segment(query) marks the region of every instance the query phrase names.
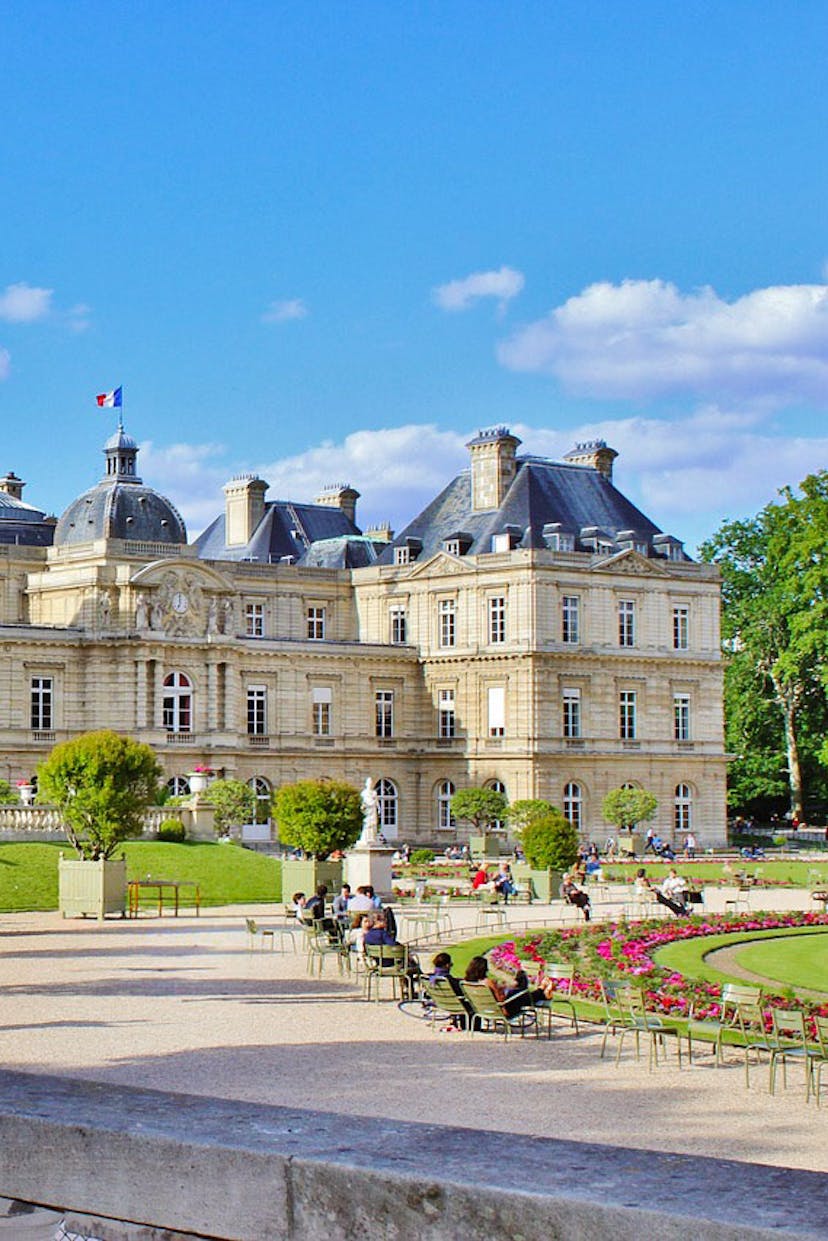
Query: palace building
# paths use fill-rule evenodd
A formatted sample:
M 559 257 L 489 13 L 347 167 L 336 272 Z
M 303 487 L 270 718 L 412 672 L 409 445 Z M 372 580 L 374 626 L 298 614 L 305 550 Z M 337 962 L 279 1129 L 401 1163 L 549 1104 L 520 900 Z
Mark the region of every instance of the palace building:
M 184 793 L 196 765 L 251 783 L 266 808 L 271 789 L 300 778 L 334 776 L 360 785 L 369 774 L 379 793 L 382 828 L 388 838 L 446 844 L 465 834 L 451 822 L 450 795 L 463 786 L 489 784 L 513 799 L 543 797 L 559 805 L 587 839 L 608 834 L 599 809 L 607 790 L 628 782 L 646 787 L 660 799 L 656 827 L 670 838 L 692 827 L 701 845 L 724 840 L 725 780 L 717 570 L 689 559 L 678 539 L 662 532 L 612 485 L 614 453 L 602 440 L 579 445 L 560 462 L 517 454 L 521 442 L 504 427 L 482 431 L 469 442 L 469 464 L 396 538 L 387 527 L 362 532 L 357 524 L 358 491 L 342 483 L 311 501 L 267 500 L 268 483 L 254 476 L 235 478 L 224 487 L 224 509 L 192 544 L 176 507 L 138 477 L 138 446 L 120 427 L 104 446 L 105 475 L 55 520 L 22 501 L 23 482 L 10 472 L 0 487 L 0 777 L 29 778 L 54 744 L 90 729 L 109 727 L 149 743 L 158 753 L 173 791 Z

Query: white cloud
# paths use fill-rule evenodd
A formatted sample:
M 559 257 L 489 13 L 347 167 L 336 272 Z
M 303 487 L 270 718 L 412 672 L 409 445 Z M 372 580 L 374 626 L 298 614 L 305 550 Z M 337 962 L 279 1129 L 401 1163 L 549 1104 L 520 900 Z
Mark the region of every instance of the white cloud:
M 308 316 L 309 310 L 302 298 L 291 299 L 271 302 L 261 317 L 263 323 L 279 323 L 302 319 Z
M 685 394 L 716 400 L 760 400 L 776 405 L 802 400 L 817 400 L 822 407 L 828 399 L 828 285 L 777 286 L 755 290 L 729 304 L 708 287 L 685 295 L 673 284 L 659 280 L 628 280 L 617 286 L 606 282 L 591 285 L 542 318 L 519 329 L 496 349 L 500 363 L 512 370 L 555 374 L 572 393 L 599 397 L 643 399 Z
M 35 287 L 23 282 L 9 285 L 0 295 L 0 320 L 12 323 L 26 323 L 35 321 L 45 317 L 50 313 L 53 290 Z
M 501 310 L 505 309 L 509 301 L 520 293 L 526 280 L 521 272 L 507 266 L 503 266 L 497 270 L 473 273 L 463 279 L 456 279 L 432 289 L 432 298 L 441 309 L 449 311 L 464 311 L 481 299 L 490 297 L 498 300 Z
M 564 430 L 512 424 L 512 430 L 523 442 L 519 451 L 560 460 L 579 440 L 603 438 L 620 453 L 615 469 L 615 484 L 660 527 L 686 541 L 690 550 L 726 518 L 752 514 L 773 499 L 781 486 L 795 484 L 828 459 L 828 436 L 788 437 L 767 432 L 752 415 L 708 405 L 679 420 L 640 417 L 599 421 Z M 387 519 L 398 533 L 470 462 L 465 444 L 477 428 L 462 434 L 425 424 L 355 432 L 339 442 L 326 441 L 293 456 L 269 461 L 238 460 L 221 444 L 142 444 L 140 463 L 143 479 L 169 497 L 184 515 L 192 539 L 224 509 L 223 484 L 237 472 L 255 472 L 270 483 L 268 498 L 312 503 L 327 484 L 348 482 L 361 493 L 356 519 L 362 528 Z

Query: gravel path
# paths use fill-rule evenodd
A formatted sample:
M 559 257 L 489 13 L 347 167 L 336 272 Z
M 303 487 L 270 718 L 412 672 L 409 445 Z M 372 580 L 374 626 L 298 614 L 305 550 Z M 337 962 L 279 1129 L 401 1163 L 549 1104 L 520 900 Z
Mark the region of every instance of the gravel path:
M 707 1058 L 678 1072 L 674 1060 L 652 1073 L 626 1049 L 621 1067 L 599 1057 L 600 1037 L 592 1031 L 576 1039 L 563 1021 L 551 1041 L 433 1033 L 389 1003 L 364 1003 L 354 980 L 329 961 L 322 978 L 308 978 L 303 953 L 248 951 L 242 911 L 206 911 L 201 918 L 142 918 L 134 922 L 63 921 L 55 914 L 6 915 L 0 918 L 0 1060 L 8 1068 L 309 1108 L 342 1114 L 343 1130 L 381 1116 L 726 1157 L 825 1171 L 828 1108 L 805 1107 L 802 1083 L 792 1071 L 787 1092 L 769 1097 L 765 1071 L 756 1071 L 751 1091 L 744 1089 L 741 1059 L 718 1071 Z M 265 921 L 269 911 L 254 910 Z

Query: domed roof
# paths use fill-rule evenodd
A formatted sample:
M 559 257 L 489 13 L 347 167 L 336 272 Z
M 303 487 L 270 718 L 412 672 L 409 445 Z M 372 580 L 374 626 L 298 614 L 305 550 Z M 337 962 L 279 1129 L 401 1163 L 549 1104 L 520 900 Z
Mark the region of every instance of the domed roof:
M 159 543 L 186 544 L 187 535 L 184 521 L 170 501 L 143 483 L 136 473 L 137 445 L 120 423 L 118 429 L 107 441 L 103 449 L 107 463 L 107 473 L 99 483 L 72 502 L 59 519 L 55 532 L 54 542 L 57 546 L 91 541 L 103 538 L 125 539 Z

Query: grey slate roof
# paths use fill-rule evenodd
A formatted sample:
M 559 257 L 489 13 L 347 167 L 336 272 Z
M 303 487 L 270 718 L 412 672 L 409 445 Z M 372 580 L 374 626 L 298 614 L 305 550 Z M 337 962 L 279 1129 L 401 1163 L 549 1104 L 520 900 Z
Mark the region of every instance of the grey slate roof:
M 512 529 L 516 546 L 541 548 L 546 546 L 543 526 L 556 523 L 575 536 L 575 550 L 585 550 L 579 535 L 587 527 L 597 527 L 614 543 L 619 533 L 633 531 L 647 542 L 660 533 L 659 528 L 639 510 L 598 470 L 585 466 L 552 461 L 532 456 L 517 457 L 517 473 L 500 507 L 476 512 L 471 508 L 471 468 L 464 470 L 403 530 L 380 556 L 380 563 L 394 563 L 394 548 L 418 539 L 422 546 L 418 559 L 424 559 L 440 550 L 445 540 L 456 536 L 458 531 L 467 532 L 474 539 L 467 553 L 475 554 L 492 551 L 492 536 Z
M 360 530 L 340 508 L 330 505 L 317 505 L 284 501 L 272 501 L 265 504 L 265 513 L 247 544 L 230 546 L 226 545 L 225 514 L 220 514 L 195 541 L 193 547 L 200 558 L 222 560 L 254 560 L 263 563 L 277 563 L 288 556 L 300 563 L 312 563 L 305 558 L 314 544 L 330 542 L 338 544 L 338 554 L 344 555 L 352 542 L 363 542 Z M 326 567 L 349 567 L 344 559 L 333 563 L 326 563 Z M 322 554 L 336 561 L 334 549 L 330 548 Z M 347 554 L 363 554 L 352 551 Z
M 33 546 L 48 546 L 52 544 L 55 529 L 54 520 L 47 521 L 44 512 L 0 490 L 0 543 Z
M 171 502 L 151 488 L 139 483 L 104 479 L 71 503 L 59 519 L 55 533 L 55 545 L 82 543 L 101 538 L 125 539 L 161 543 L 179 544 L 188 542 L 185 523 Z

